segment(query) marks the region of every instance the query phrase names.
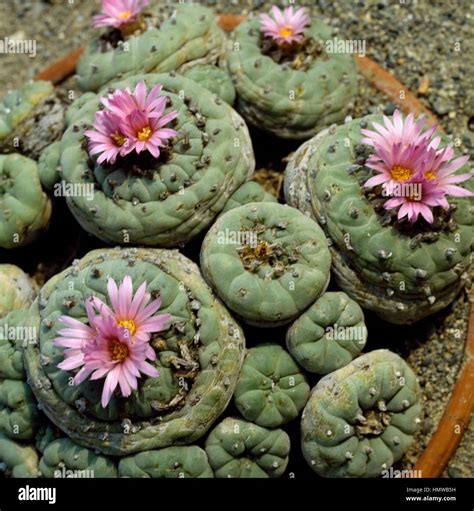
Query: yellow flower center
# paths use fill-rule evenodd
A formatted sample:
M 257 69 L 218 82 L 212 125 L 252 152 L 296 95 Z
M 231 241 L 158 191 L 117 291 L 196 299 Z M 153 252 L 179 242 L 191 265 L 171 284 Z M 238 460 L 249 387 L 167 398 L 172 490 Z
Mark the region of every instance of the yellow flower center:
M 436 176 L 434 172 L 432 171 L 427 171 L 425 174 L 425 178 L 429 180 L 433 180 L 436 179 Z
M 393 179 L 397 181 L 406 181 L 411 178 L 412 174 L 412 170 L 405 167 L 399 166 L 397 165 L 392 168 L 390 172 Z
M 129 332 L 132 337 L 136 332 L 137 328 L 136 329 L 136 325 L 133 320 L 122 320 L 117 323 L 117 325 L 120 327 L 126 328 Z
M 113 134 L 112 133 L 111 137 L 117 146 L 123 146 L 126 140 L 126 139 L 124 135 L 118 132 L 117 132 Z
M 130 11 L 122 11 L 118 16 L 119 19 L 125 20 L 130 19 L 128 18 L 132 17 L 132 14 L 134 14 Z
M 137 136 L 138 140 L 142 141 L 146 141 L 150 139 L 153 133 L 152 129 L 148 126 L 146 126 L 139 131 L 137 132 Z
M 292 27 L 287 25 L 286 25 L 279 30 L 279 34 L 283 37 L 286 38 L 292 36 L 294 32 Z
M 128 346 L 117 340 L 112 340 L 109 346 L 109 350 L 111 357 L 113 361 L 121 361 L 127 358 L 129 354 Z

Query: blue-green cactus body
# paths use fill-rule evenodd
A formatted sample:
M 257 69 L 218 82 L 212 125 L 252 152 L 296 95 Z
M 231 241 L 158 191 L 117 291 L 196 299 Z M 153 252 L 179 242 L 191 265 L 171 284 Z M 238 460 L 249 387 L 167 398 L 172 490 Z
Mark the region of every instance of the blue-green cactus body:
M 281 429 L 269 430 L 249 422 L 234 418 L 226 418 L 212 430 L 206 441 L 206 451 L 211 465 L 217 478 L 273 478 L 280 477 L 287 468 L 290 446 L 290 440 L 287 434 Z
M 473 236 L 474 214 L 469 197 L 450 197 L 449 201 L 455 208 L 448 220 L 422 229 L 397 225 L 395 221 L 376 209 L 375 203 L 369 198 L 363 185 L 372 174 L 364 164 L 371 149 L 363 144 L 361 129 L 369 127 L 375 122 L 383 123 L 382 115 L 371 115 L 323 132 L 302 145 L 291 158 L 285 173 L 285 196 L 288 204 L 299 209 L 319 222 L 332 242 L 333 271 L 339 287 L 362 306 L 375 311 L 383 318 L 393 323 L 410 324 L 445 307 L 453 300 L 463 284 L 463 275 L 469 266 L 473 249 Z M 466 189 L 474 190 L 474 181 L 465 182 Z M 442 135 L 441 147 L 448 143 L 448 139 Z M 468 172 L 467 163 L 457 173 Z
M 326 290 L 329 280 L 330 255 L 323 232 L 315 222 L 293 208 L 275 203 L 263 202 L 247 204 L 227 212 L 218 219 L 205 237 L 201 251 L 201 267 L 205 277 L 228 307 L 249 323 L 261 326 L 274 326 L 288 322 L 300 314 Z
M 143 452 L 133 456 L 123 458 L 119 464 L 119 477 L 142 478 L 213 478 L 214 475 L 209 463 L 206 452 L 202 449 L 196 446 L 183 446 L 179 447 L 170 447 L 159 450 Z
M 147 168 L 138 173 L 126 158 L 119 159 L 114 166 L 91 164 L 89 155 L 83 145 L 86 141 L 84 131 L 93 121 L 100 104 L 99 95 L 82 104 L 79 108 L 74 105 L 69 118 L 71 123 L 61 142 L 61 163 L 65 184 L 94 186 L 93 200 L 88 196 L 67 197 L 67 203 L 79 223 L 89 232 L 106 241 L 121 244 L 139 244 L 157 246 L 175 246 L 187 242 L 207 227 L 223 208 L 229 197 L 253 172 L 255 163 L 250 137 L 245 123 L 231 107 L 193 81 L 178 75 L 162 74 L 136 76 L 127 80 L 113 84 L 112 88 L 134 87 L 140 80 L 144 80 L 149 88 L 161 82 L 164 93 L 171 101 L 169 108 L 179 112 L 174 128 L 178 133 L 167 159 L 154 159 Z
M 251 17 L 236 29 L 228 46 L 227 56 L 228 66 L 238 94 L 237 107 L 247 121 L 284 138 L 306 139 L 325 127 L 343 120 L 356 91 L 357 77 L 355 63 L 351 55 L 325 52 L 325 42 L 332 37 L 331 28 L 315 18 L 305 32 L 305 40 L 309 53 L 305 55 L 306 50 L 290 53 L 291 58 L 281 62 L 276 61 L 273 56 L 264 52 L 259 18 Z
M 236 92 L 232 81 L 228 73 L 224 70 L 216 66 L 208 65 L 201 66 L 195 66 L 187 70 L 183 74 L 184 76 L 195 81 L 215 94 L 230 105 L 233 105 L 236 97 Z
M 266 202 L 277 203 L 275 196 L 270 193 L 266 192 L 264 188 L 259 184 L 253 181 L 248 181 L 238 188 L 229 198 L 221 214 L 246 204 L 256 202 Z
M 361 356 L 342 368 L 322 378 L 313 390 L 304 411 L 301 425 L 303 455 L 314 471 L 325 477 L 377 477 L 402 457 L 410 445 L 421 420 L 420 390 L 414 373 L 399 356 L 387 350 L 377 350 Z
M 96 449 L 105 454 L 121 456 L 164 447 L 190 444 L 203 435 L 222 412 L 231 398 L 244 356 L 244 337 L 239 327 L 227 311 L 212 294 L 202 278 L 196 265 L 176 251 L 141 249 L 105 249 L 91 252 L 72 266 L 46 283 L 29 312 L 28 322 L 39 330 L 38 344 L 28 344 L 25 349 L 25 364 L 32 388 L 47 416 L 74 441 L 85 447 Z M 57 366 L 63 358 L 63 349 L 52 344 L 62 324 L 57 318 L 63 314 L 86 321 L 84 300 L 93 294 L 106 301 L 108 275 L 120 284 L 126 275 L 131 276 L 135 292 L 143 282 L 147 282 L 147 290 L 154 296 L 160 295 L 162 302 L 161 312 L 173 315 L 170 324 L 154 338 L 153 346 L 158 357 L 154 363 L 160 373 L 158 378 L 142 377 L 138 388 L 128 399 L 115 394 L 106 408 L 102 407 L 100 398 L 104 380 L 91 381 L 87 380 L 77 386 L 70 384 L 74 373 L 60 370 Z
M 276 428 L 296 418 L 308 399 L 310 389 L 305 377 L 291 356 L 282 348 L 278 345 L 261 345 L 249 350 L 243 365 L 235 391 L 234 397 L 236 406 L 245 419 L 263 427 Z
M 297 362 L 308 371 L 314 373 L 322 375 L 327 374 L 346 365 L 359 355 L 366 343 L 367 337 L 367 329 L 365 325 L 363 312 L 359 305 L 342 292 L 326 292 L 290 326 L 287 332 L 286 341 L 288 349 Z
M 136 34 L 124 37 L 116 44 L 105 43 L 107 36 L 94 39 L 79 60 L 77 67 L 77 78 L 80 88 L 85 91 L 95 91 L 114 80 L 141 73 L 159 73 L 179 70 L 184 71 L 188 68 L 199 64 L 214 64 L 223 55 L 225 36 L 218 26 L 213 12 L 204 6 L 180 4 L 176 6 L 175 15 L 159 21 L 160 13 L 152 11 L 152 16 L 147 16 L 145 22 L 145 30 Z M 157 18 L 153 19 L 155 13 Z
M 38 476 L 38 455 L 36 451 L 32 446 L 22 444 L 11 439 L 7 436 L 0 432 L 0 471 L 6 475 L 15 478 L 33 478 Z

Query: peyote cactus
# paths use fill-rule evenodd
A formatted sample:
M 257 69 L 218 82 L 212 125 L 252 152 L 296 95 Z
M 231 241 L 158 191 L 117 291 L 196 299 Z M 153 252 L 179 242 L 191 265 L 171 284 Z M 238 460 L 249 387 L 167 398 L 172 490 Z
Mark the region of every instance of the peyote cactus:
M 18 267 L 10 264 L 0 264 L 0 287 L 1 291 L 0 300 L 0 318 L 4 317 L 12 311 L 25 308 L 31 305 L 37 294 L 39 289 L 35 281 Z
M 38 171 L 40 180 L 43 187 L 50 192 L 54 190 L 54 185 L 60 181 L 61 177 L 59 162 L 60 162 L 60 142 L 58 141 L 48 146 L 42 151 L 38 160 Z
M 214 93 L 223 100 L 230 105 L 233 105 L 236 97 L 236 92 L 232 81 L 228 73 L 219 67 L 210 65 L 205 65 L 201 66 L 195 66 L 182 73 L 185 77 L 195 81 L 210 91 Z
M 2 379 L 0 382 L 0 432 L 8 436 L 13 439 L 24 440 L 32 439 L 38 428 L 41 419 L 35 398 L 30 388 L 26 382 L 17 380 Z
M 381 184 L 381 193 L 375 193 L 366 183 L 370 175 L 368 166 L 383 169 L 385 164 L 371 162 L 372 149 L 363 143 L 364 130 L 383 121 L 381 115 L 371 115 L 322 132 L 302 145 L 293 156 L 288 165 L 285 177 L 285 195 L 288 203 L 314 218 L 321 224 L 332 241 L 333 270 L 339 287 L 364 307 L 376 311 L 382 318 L 394 323 L 409 324 L 441 309 L 452 301 L 462 286 L 462 276 L 469 264 L 472 251 L 472 227 L 474 223 L 474 214 L 467 198 L 457 197 L 448 202 L 442 197 L 431 199 L 439 202 L 433 213 L 425 213 L 431 222 L 422 219 L 405 221 L 388 209 L 383 200 L 384 190 L 392 194 L 397 190 L 395 186 L 391 192 Z M 414 135 L 410 140 L 400 142 L 407 151 L 424 153 L 411 168 L 405 168 L 411 161 L 397 163 L 396 154 L 388 151 L 396 165 L 392 167 L 393 175 L 400 178 L 395 184 L 399 186 L 435 186 L 434 194 L 442 194 L 445 177 L 435 175 L 431 169 L 425 169 L 424 183 L 411 182 L 418 174 L 417 166 L 438 165 L 443 154 L 454 154 L 454 149 L 447 146 L 447 136 L 441 135 L 433 141 L 438 148 L 426 146 L 432 141 L 428 138 L 419 143 Z M 423 201 L 408 196 L 395 198 L 422 207 Z M 450 179 L 450 169 L 446 167 L 447 183 Z M 408 124 L 409 120 L 400 119 L 396 122 Z M 465 188 L 473 190 L 472 180 Z
M 0 432 L 0 471 L 9 476 L 16 478 L 32 478 L 38 476 L 38 455 L 36 451 L 32 446 L 19 443 L 9 438 Z
M 377 350 L 361 356 L 342 368 L 323 377 L 313 390 L 303 413 L 302 424 L 302 449 L 305 458 L 315 472 L 324 477 L 376 477 L 401 458 L 408 448 L 421 420 L 420 389 L 413 372 L 399 356 L 387 350 Z
M 212 294 L 202 278 L 196 265 L 175 251 L 144 249 L 105 249 L 91 252 L 72 266 L 46 283 L 30 310 L 28 322 L 39 330 L 38 344 L 28 343 L 24 355 L 31 386 L 47 416 L 74 441 L 85 447 L 96 449 L 105 454 L 125 455 L 162 447 L 189 444 L 202 436 L 222 412 L 231 398 L 244 356 L 244 339 L 240 328 L 227 311 Z M 61 314 L 66 316 L 69 323 L 75 318 L 85 320 L 87 301 L 94 294 L 96 303 L 112 289 L 110 279 L 120 282 L 126 276 L 133 288 L 145 282 L 148 293 L 161 299 L 161 308 L 171 315 L 171 321 L 164 331 L 152 336 L 149 347 L 156 360 L 147 370 L 159 368 L 159 377 L 148 377 L 126 399 L 113 393 L 106 406 L 100 398 L 101 380 L 86 380 L 78 384 L 73 372 L 58 367 L 64 351 L 55 340 L 61 330 Z M 114 360 L 123 360 L 129 350 L 113 339 L 108 348 Z M 136 327 L 132 320 L 121 320 L 120 324 L 134 332 Z
M 230 417 L 225 419 L 212 430 L 206 441 L 206 451 L 216 478 L 276 478 L 281 476 L 286 470 L 290 448 L 290 440 L 287 434 L 281 429 L 269 430 L 249 422 Z
M 259 18 L 251 17 L 237 28 L 228 44 L 227 58 L 229 70 L 237 91 L 237 108 L 249 123 L 273 133 L 282 138 L 303 139 L 311 137 L 321 129 L 333 123 L 342 122 L 349 108 L 351 99 L 355 96 L 357 79 L 355 63 L 351 55 L 328 52 L 325 44 L 332 36 L 332 29 L 317 19 L 313 19 L 299 41 L 289 43 L 276 41 L 261 32 Z
M 97 454 L 91 450 L 80 446 L 67 438 L 61 438 L 54 441 L 47 445 L 41 458 L 39 464 L 39 469 L 43 477 L 48 478 L 117 478 L 117 467 L 115 461 L 107 457 Z
M 180 4 L 176 8 L 172 16 L 155 8 L 141 14 L 135 22 L 113 29 L 108 29 L 99 37 L 93 40 L 79 60 L 77 67 L 77 80 L 80 88 L 85 91 L 95 91 L 114 80 L 142 73 L 160 73 L 174 71 L 183 71 L 195 65 L 212 64 L 218 61 L 224 53 L 225 36 L 218 26 L 213 12 L 204 6 Z
M 262 202 L 247 204 L 227 212 L 218 219 L 206 235 L 201 250 L 201 268 L 205 277 L 228 307 L 249 323 L 265 327 L 287 323 L 299 315 L 325 291 L 329 281 L 330 255 L 323 232 L 315 222 L 293 208 L 275 203 Z
M 221 213 L 222 215 L 228 211 L 249 203 L 258 202 L 267 202 L 276 203 L 277 199 L 270 193 L 266 192 L 262 186 L 256 182 L 252 181 L 248 181 L 238 188 L 229 198 L 224 208 Z
M 65 123 L 64 117 L 65 111 L 63 102 L 56 92 L 52 83 L 44 81 L 32 81 L 16 90 L 11 91 L 0 101 L 0 153 L 7 153 L 18 152 L 33 159 L 37 160 L 42 150 L 47 146 L 59 139 L 64 131 Z
M 305 377 L 291 356 L 282 348 L 278 345 L 268 344 L 249 349 L 243 365 L 235 391 L 234 397 L 236 406 L 245 419 L 263 427 L 276 428 L 296 418 L 308 399 L 310 388 Z
M 359 305 L 342 292 L 326 292 L 318 300 L 291 325 L 287 332 L 286 341 L 288 350 L 298 363 L 307 371 L 321 375 L 327 374 L 346 365 L 359 355 L 366 343 L 367 335 L 363 312 Z
M 8 155 L 0 155 L 0 247 L 9 249 L 25 245 L 33 241 L 48 225 L 51 215 L 51 202 L 42 190 L 36 163 L 32 160 L 19 154 L 10 154 Z
M 140 244 L 169 247 L 185 243 L 207 227 L 224 206 L 228 198 L 253 172 L 255 163 L 249 134 L 244 122 L 237 113 L 221 100 L 194 82 L 178 75 L 162 74 L 137 76 L 111 86 L 115 91 L 135 86 L 143 80 L 150 87 L 163 84 L 163 94 L 174 111 L 178 112 L 174 127 L 178 134 L 157 158 L 145 153 L 118 158 L 114 164 L 92 162 L 84 147 L 85 141 L 84 128 L 93 122 L 94 114 L 99 108 L 99 96 L 82 103 L 79 109 L 74 106 L 71 123 L 61 142 L 61 163 L 65 185 L 78 185 L 94 187 L 93 198 L 78 194 L 67 197 L 67 203 L 78 221 L 87 231 L 106 241 L 124 244 Z
M 0 379 L 21 380 L 25 380 L 26 376 L 22 356 L 22 346 L 25 342 L 36 341 L 36 332 L 23 324 L 25 317 L 25 309 L 19 309 L 13 311 L 0 319 Z
M 209 463 L 206 452 L 202 449 L 196 446 L 181 446 L 179 447 L 170 447 L 154 451 L 147 451 L 131 456 L 122 459 L 119 464 L 119 477 L 142 478 L 213 478 L 214 475 Z

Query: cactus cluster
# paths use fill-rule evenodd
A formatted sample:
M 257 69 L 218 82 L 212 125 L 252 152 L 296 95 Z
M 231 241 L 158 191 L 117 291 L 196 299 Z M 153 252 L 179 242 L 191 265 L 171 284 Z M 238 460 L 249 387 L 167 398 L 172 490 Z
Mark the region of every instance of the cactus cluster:
M 228 307 L 249 323 L 261 326 L 274 326 L 289 322 L 300 314 L 326 290 L 329 280 L 330 256 L 323 232 L 316 223 L 295 209 L 287 206 L 269 202 L 247 204 L 229 211 L 220 217 L 206 234 L 201 250 L 201 268 L 205 277 Z
M 260 23 L 258 17 L 252 17 L 245 21 L 234 31 L 228 44 L 227 55 L 228 68 L 238 94 L 237 107 L 239 111 L 249 123 L 283 138 L 306 139 L 314 135 L 321 129 L 333 123 L 342 121 L 347 113 L 351 99 L 355 96 L 357 79 L 355 63 L 350 55 L 344 54 L 328 53 L 325 48 L 325 42 L 332 37 L 332 29 L 319 20 L 314 19 L 306 31 L 303 41 L 292 46 L 268 45 L 260 30 Z
M 143 79 L 148 87 L 163 84 L 163 94 L 169 98 L 168 103 L 179 114 L 173 127 L 179 134 L 159 159 L 143 159 L 138 162 L 124 158 L 111 166 L 100 165 L 91 160 L 86 148 L 84 132 L 94 120 L 94 114 L 99 108 L 99 98 L 105 91 L 96 96 L 89 95 L 87 101 L 79 97 L 80 106 L 72 105 L 73 111 L 69 117 L 70 124 L 61 141 L 61 164 L 65 183 L 94 186 L 93 198 L 77 195 L 67 198 L 68 205 L 79 223 L 89 232 L 106 241 L 121 244 L 140 244 L 166 247 L 179 245 L 191 239 L 208 226 L 224 206 L 228 198 L 247 178 L 254 170 L 254 156 L 247 127 L 239 115 L 220 99 L 192 81 L 174 73 L 169 74 L 137 76 L 111 85 L 111 89 L 132 88 Z
M 452 301 L 463 285 L 462 277 L 469 265 L 472 252 L 472 232 L 474 217 L 469 198 L 455 198 L 451 201 L 452 209 L 433 224 L 420 228 L 404 227 L 395 223 L 389 212 L 383 212 L 364 187 L 370 170 L 364 165 L 371 149 L 362 142 L 363 135 L 360 131 L 373 123 L 383 123 L 382 115 L 371 115 L 324 131 L 302 145 L 289 161 L 285 176 L 285 196 L 288 204 L 299 209 L 319 222 L 331 240 L 333 270 L 338 286 L 365 308 L 374 310 L 387 321 L 405 324 L 416 321 L 443 308 Z M 473 191 L 472 179 L 465 187 Z M 442 135 L 442 144 L 446 146 L 447 138 Z
M 85 91 L 96 91 L 112 81 L 143 73 L 161 73 L 173 71 L 183 72 L 196 65 L 211 64 L 215 63 L 223 56 L 225 39 L 224 35 L 218 26 L 213 12 L 208 8 L 197 5 L 188 5 L 179 3 L 171 17 L 168 12 L 159 10 L 157 6 L 150 6 L 135 26 L 130 27 L 133 31 L 129 33 L 115 29 L 106 29 L 104 33 L 93 40 L 79 60 L 76 71 L 79 88 Z
M 304 456 L 315 472 L 326 477 L 376 477 L 401 458 L 408 448 L 421 420 L 420 388 L 413 372 L 399 356 L 387 350 L 376 350 L 359 357 L 344 367 L 323 377 L 313 390 L 303 413 L 302 422 L 302 448 Z
M 231 398 L 243 358 L 244 337 L 239 327 L 226 310 L 213 296 L 203 280 L 196 265 L 175 251 L 136 249 L 105 249 L 91 252 L 72 266 L 46 283 L 30 310 L 27 321 L 39 330 L 39 343 L 29 343 L 25 350 L 25 362 L 32 389 L 47 416 L 74 441 L 85 447 L 96 449 L 105 454 L 124 455 L 167 446 L 188 444 L 201 437 L 221 413 Z M 75 374 L 57 368 L 64 350 L 52 343 L 61 327 L 58 318 L 61 314 L 74 318 L 85 318 L 84 300 L 93 294 L 101 299 L 105 296 L 108 276 L 120 282 L 125 275 L 129 275 L 136 286 L 146 281 L 148 292 L 162 299 L 162 310 L 172 315 L 172 321 L 168 328 L 152 339 L 152 346 L 157 356 L 155 364 L 160 373 L 159 378 L 146 378 L 135 393 L 126 399 L 114 395 L 105 409 L 100 402 L 100 381 L 85 381 L 79 385 L 68 384 Z

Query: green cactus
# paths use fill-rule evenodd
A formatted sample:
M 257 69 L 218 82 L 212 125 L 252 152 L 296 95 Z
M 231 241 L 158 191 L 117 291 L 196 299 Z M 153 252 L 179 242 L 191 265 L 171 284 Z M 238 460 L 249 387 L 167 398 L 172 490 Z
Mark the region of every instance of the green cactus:
M 307 371 L 321 375 L 327 374 L 346 365 L 359 355 L 366 343 L 367 337 L 367 329 L 365 325 L 363 312 L 359 305 L 342 292 L 326 292 L 318 300 L 291 325 L 287 332 L 286 341 L 288 350 L 298 363 Z
M 12 311 L 28 307 L 34 300 L 39 290 L 38 286 L 33 279 L 17 266 L 10 264 L 0 264 L 0 288 L 2 292 L 0 299 L 0 318 L 4 317 Z
M 19 154 L 12 154 L 8 155 L 0 155 L 0 248 L 15 248 L 31 243 L 48 224 L 51 216 L 51 202 L 41 188 L 37 166 L 34 161 Z
M 211 468 L 205 451 L 197 446 L 183 446 L 179 447 L 170 447 L 154 451 L 146 451 L 130 457 L 122 458 L 118 468 L 120 477 L 139 478 L 213 478 L 214 474 Z
M 35 438 L 35 446 L 37 450 L 42 454 L 44 454 L 46 447 L 53 442 L 63 436 L 60 431 L 53 425 L 49 422 L 45 420 L 36 433 Z
M 267 202 L 276 203 L 277 199 L 270 193 L 266 192 L 262 186 L 256 182 L 252 181 L 248 181 L 238 188 L 229 198 L 221 214 L 223 214 L 230 210 L 252 202 Z
M 285 175 L 285 195 L 287 203 L 315 219 L 321 224 L 332 241 L 331 249 L 334 273 L 338 286 L 362 306 L 375 311 L 384 319 L 393 323 L 410 324 L 445 307 L 453 300 L 463 283 L 462 275 L 468 267 L 472 252 L 472 234 L 474 215 L 469 198 L 453 198 L 449 200 L 456 207 L 448 226 L 433 225 L 429 230 L 402 229 L 386 221 L 366 195 L 363 184 L 369 178 L 369 169 L 364 166 L 369 147 L 362 144 L 361 129 L 373 122 L 383 122 L 382 115 L 372 115 L 323 132 L 301 146 L 289 162 Z M 468 172 L 467 164 L 457 172 Z M 472 180 L 465 187 L 474 190 Z M 447 138 L 442 136 L 442 145 L 447 143 Z
M 59 164 L 60 160 L 60 142 L 58 141 L 46 147 L 41 154 L 38 161 L 38 171 L 40 180 L 42 185 L 47 191 L 52 192 L 56 183 L 59 182 L 61 177 Z
M 286 470 L 290 448 L 290 438 L 282 429 L 269 430 L 249 422 L 230 417 L 225 419 L 212 430 L 206 441 L 206 451 L 211 465 L 217 478 L 276 478 L 281 476 Z
M 213 11 L 201 5 L 176 5 L 175 13 L 170 17 L 156 9 L 148 15 L 139 32 L 132 35 L 125 35 L 116 30 L 110 29 L 100 37 L 95 38 L 87 48 L 77 64 L 77 80 L 80 88 L 85 91 L 96 91 L 111 81 L 141 73 L 181 71 L 198 64 L 214 64 L 224 54 L 225 36 L 218 26 Z
M 11 91 L 0 101 L 0 153 L 6 153 L 19 152 L 31 158 L 36 160 L 44 148 L 61 137 L 64 127 L 64 105 L 56 92 L 52 83 L 44 81 L 32 81 L 16 90 Z
M 159 83 L 163 84 L 163 93 L 171 99 L 173 109 L 180 113 L 175 128 L 178 133 L 167 160 L 152 160 L 152 170 L 139 171 L 125 157 L 112 166 L 91 165 L 89 154 L 82 146 L 85 142 L 84 127 L 93 122 L 94 114 L 99 108 L 99 95 L 84 104 L 78 109 L 73 105 L 74 110 L 69 117 L 72 121 L 61 142 L 61 163 L 65 184 L 81 183 L 95 186 L 94 197 L 67 197 L 67 202 L 76 219 L 87 231 L 108 242 L 124 244 L 139 244 L 170 247 L 187 242 L 208 226 L 224 206 L 228 198 L 247 178 L 254 170 L 254 158 L 249 134 L 244 122 L 233 109 L 195 82 L 175 74 L 137 76 L 125 81 L 112 84 L 113 88 L 133 87 L 143 78 L 149 88 Z
M 227 58 L 229 71 L 234 82 L 238 96 L 237 107 L 247 121 L 256 126 L 271 132 L 283 138 L 302 139 L 309 138 L 325 127 L 343 120 L 350 106 L 350 102 L 356 93 L 357 77 L 355 63 L 351 55 L 325 52 L 325 42 L 332 37 L 332 29 L 315 18 L 305 32 L 304 43 L 281 59 L 284 50 L 266 51 L 267 42 L 263 40 L 260 30 L 260 23 L 258 17 L 250 17 L 233 32 L 233 36 L 228 45 Z
M 200 275 L 198 267 L 176 251 L 149 249 L 105 249 L 91 252 L 68 269 L 48 281 L 31 307 L 27 321 L 39 330 L 39 343 L 27 343 L 24 355 L 27 372 L 34 392 L 42 408 L 50 420 L 78 444 L 112 455 L 125 455 L 163 447 L 190 444 L 203 435 L 226 407 L 233 393 L 244 355 L 244 338 L 240 328 L 227 311 L 212 294 Z M 56 367 L 63 358 L 63 349 L 52 344 L 62 324 L 57 319 L 62 314 L 86 320 L 84 300 L 93 294 L 105 301 L 108 276 L 120 283 L 126 275 L 131 276 L 135 290 L 145 281 L 152 296 L 159 294 L 162 300 L 161 311 L 171 314 L 173 319 L 167 330 L 161 332 L 151 340 L 158 357 L 154 363 L 161 373 L 159 378 L 144 378 L 139 381 L 139 388 L 127 399 L 114 395 L 105 410 L 100 403 L 103 381 L 85 381 L 78 386 L 69 385 L 73 373 L 60 370 Z
M 22 344 L 28 342 L 36 340 L 36 331 L 24 325 L 25 314 L 25 310 L 20 309 L 11 312 L 4 317 L 0 319 L 0 379 L 21 380 L 25 380 L 26 378 L 22 355 Z
M 205 277 L 228 307 L 249 323 L 265 327 L 287 323 L 299 315 L 326 290 L 329 279 L 330 255 L 324 234 L 317 224 L 295 209 L 275 203 L 263 202 L 248 204 L 232 210 L 221 216 L 210 229 L 204 240 L 201 251 L 201 268 Z
M 33 478 L 38 476 L 38 455 L 35 449 L 31 446 L 22 444 L 12 440 L 0 432 L 0 472 L 4 472 L 5 475 L 15 478 Z
M 245 419 L 263 427 L 276 428 L 296 418 L 309 397 L 310 388 L 305 377 L 291 356 L 282 348 L 278 345 L 270 344 L 256 347 L 249 350 L 243 365 L 235 391 L 234 398 L 236 406 Z
M 342 368 L 322 378 L 313 390 L 304 411 L 301 425 L 303 455 L 315 472 L 324 477 L 376 477 L 401 458 L 408 448 L 420 421 L 420 389 L 413 372 L 399 356 L 387 350 L 377 350 L 361 356 Z
M 232 81 L 227 72 L 217 66 L 207 65 L 195 66 L 187 70 L 183 74 L 185 77 L 195 81 L 215 94 L 230 105 L 233 105 L 236 97 L 236 92 Z
M 78 445 L 68 438 L 62 438 L 53 441 L 46 447 L 39 463 L 39 469 L 43 477 L 48 478 L 117 478 L 117 467 L 115 462 L 108 457 L 96 454 L 91 450 Z
M 26 382 L 15 380 L 2 379 L 0 382 L 0 432 L 8 436 L 13 439 L 23 440 L 32 439 L 37 430 L 41 420 L 34 395 Z

